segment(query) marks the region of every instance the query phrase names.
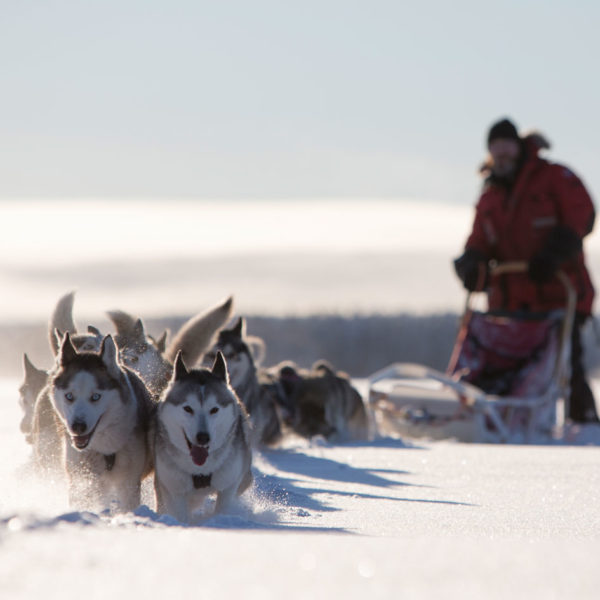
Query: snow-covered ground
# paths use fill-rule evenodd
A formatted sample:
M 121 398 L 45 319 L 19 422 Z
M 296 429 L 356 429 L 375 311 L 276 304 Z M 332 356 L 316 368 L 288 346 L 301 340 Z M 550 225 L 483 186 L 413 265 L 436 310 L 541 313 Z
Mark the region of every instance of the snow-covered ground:
M 209 518 L 201 525 L 187 527 L 155 512 L 149 488 L 137 513 L 118 516 L 71 511 L 61 485 L 36 480 L 25 473 L 29 450 L 18 430 L 17 380 L 0 380 L 0 593 L 2 598 L 86 599 L 125 598 L 242 598 L 246 599 L 393 598 L 597 598 L 600 588 L 600 446 L 497 446 L 378 438 L 373 442 L 333 445 L 320 441 L 289 440 L 282 448 L 260 452 L 255 458 L 255 487 L 232 513 Z M 587 431 L 589 440 L 597 440 L 599 432 Z

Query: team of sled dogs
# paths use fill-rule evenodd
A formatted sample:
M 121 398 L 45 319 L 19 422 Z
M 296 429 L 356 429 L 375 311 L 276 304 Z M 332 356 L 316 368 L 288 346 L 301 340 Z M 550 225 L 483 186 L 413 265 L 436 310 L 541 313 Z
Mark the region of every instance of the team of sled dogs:
M 226 328 L 232 317 L 233 303 L 231 298 L 188 320 L 167 344 L 168 331 L 157 339 L 146 333 L 142 320 L 122 311 L 107 312 L 116 333 L 105 335 L 91 325 L 86 332 L 78 332 L 73 318 L 73 292 L 60 298 L 49 321 L 49 342 L 56 361 L 49 371 L 39 369 L 24 355 L 24 380 L 19 390 L 23 417 L 20 428 L 33 449 L 34 467 L 42 473 L 66 477 L 71 505 L 84 508 L 101 507 L 130 512 L 139 506 L 142 480 L 153 474 L 157 511 L 189 523 L 194 512 L 203 507 L 208 496 L 216 496 L 214 511 L 225 511 L 233 499 L 252 484 L 252 452 L 262 445 L 275 445 L 289 432 L 308 437 L 320 435 L 332 440 L 365 439 L 368 435 L 368 420 L 362 399 L 347 377 L 322 360 L 306 371 L 289 362 L 266 369 L 259 366 L 264 350 L 262 340 L 246 335 L 244 318 L 239 318 L 233 327 Z

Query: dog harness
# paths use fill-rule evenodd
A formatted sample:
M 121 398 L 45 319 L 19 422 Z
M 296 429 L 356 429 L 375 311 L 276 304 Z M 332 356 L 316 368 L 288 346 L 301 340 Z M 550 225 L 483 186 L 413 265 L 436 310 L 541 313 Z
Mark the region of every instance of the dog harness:
M 200 489 L 205 488 L 210 486 L 211 484 L 212 473 L 205 475 L 192 475 L 193 484 L 195 489 Z

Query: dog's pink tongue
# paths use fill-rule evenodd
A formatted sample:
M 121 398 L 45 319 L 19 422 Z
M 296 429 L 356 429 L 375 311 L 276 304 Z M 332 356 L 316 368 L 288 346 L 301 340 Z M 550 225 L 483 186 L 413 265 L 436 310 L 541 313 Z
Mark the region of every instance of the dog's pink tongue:
M 208 456 L 208 451 L 206 447 L 193 445 L 190 450 L 190 453 L 193 461 L 196 465 L 200 466 L 204 464 Z

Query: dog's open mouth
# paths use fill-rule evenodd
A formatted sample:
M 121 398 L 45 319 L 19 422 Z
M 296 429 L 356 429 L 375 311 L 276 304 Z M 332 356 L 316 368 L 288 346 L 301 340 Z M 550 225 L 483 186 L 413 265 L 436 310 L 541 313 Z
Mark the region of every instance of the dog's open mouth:
M 71 435 L 71 439 L 73 444 L 77 450 L 82 450 L 86 448 L 89 444 L 92 437 L 95 432 L 99 422 L 99 419 L 98 421 L 92 430 L 88 434 L 82 435 Z
M 184 436 L 187 443 L 192 460 L 197 466 L 201 466 L 205 463 L 207 459 L 209 454 L 207 446 L 203 446 L 192 444 L 184 431 Z

